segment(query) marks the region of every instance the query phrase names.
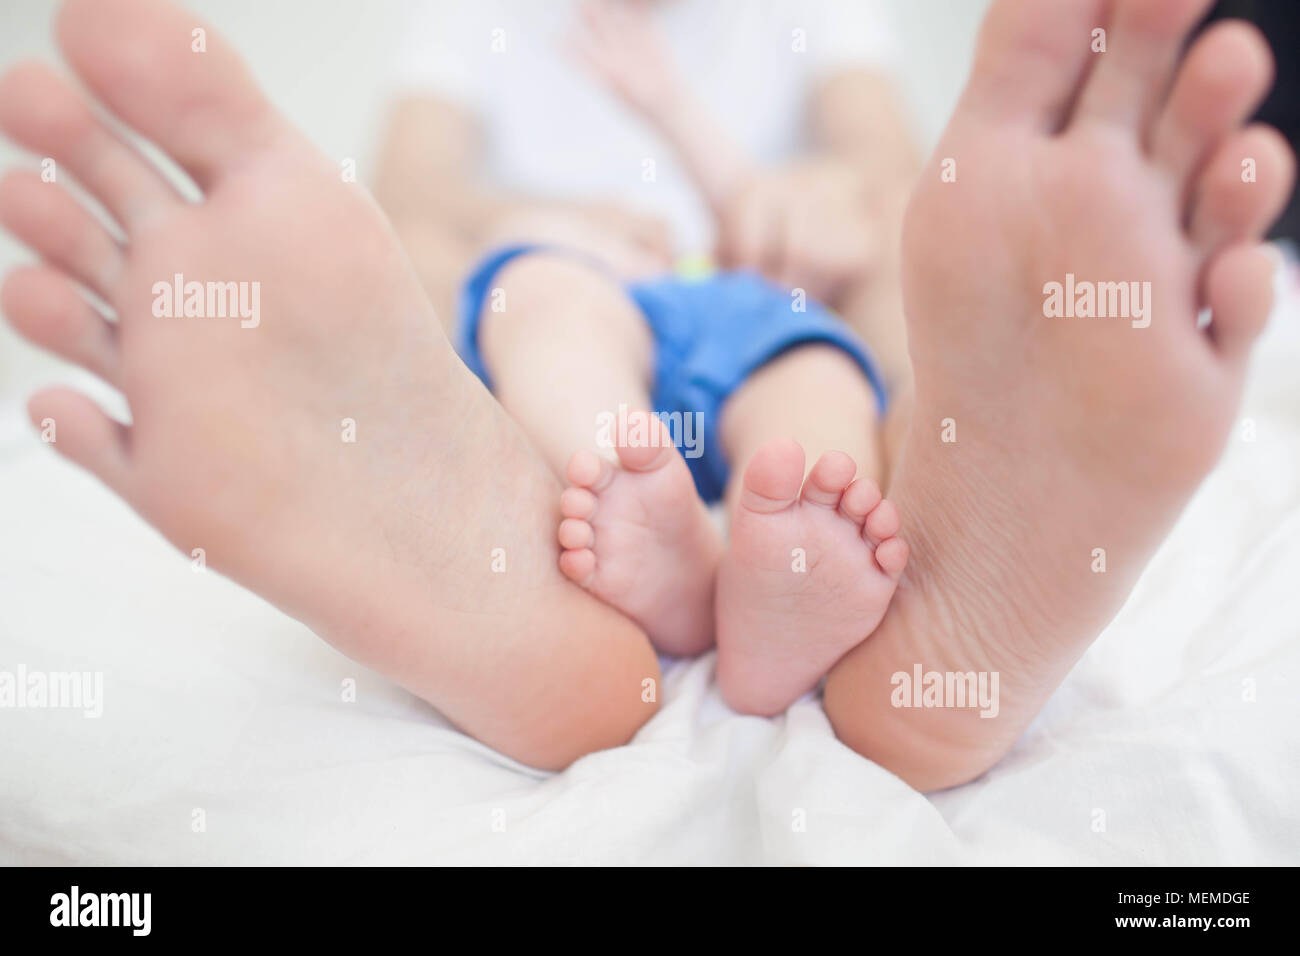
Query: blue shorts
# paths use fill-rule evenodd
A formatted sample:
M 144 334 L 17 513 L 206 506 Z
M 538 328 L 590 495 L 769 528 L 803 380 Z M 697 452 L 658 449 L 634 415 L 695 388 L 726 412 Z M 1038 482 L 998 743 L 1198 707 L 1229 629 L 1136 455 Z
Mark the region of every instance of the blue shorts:
M 790 348 L 814 342 L 837 346 L 856 361 L 873 390 L 882 414 L 887 401 L 880 373 L 870 353 L 845 324 L 819 304 L 807 300 L 804 311 L 793 310 L 791 293 L 749 272 L 731 272 L 700 279 L 684 279 L 672 276 L 627 284 L 625 289 L 644 315 L 655 344 L 654 378 L 651 397 L 655 412 L 667 423 L 676 441 L 697 422 L 701 438 L 683 450 L 700 496 L 708 503 L 722 498 L 729 472 L 717 431 L 722 403 L 755 371 Z M 457 349 L 462 359 L 490 390 L 492 385 L 477 342 L 481 316 L 497 273 L 512 259 L 533 252 L 561 252 L 565 250 L 533 245 L 514 245 L 494 251 L 478 264 L 461 289 Z M 573 257 L 601 265 L 574 251 Z

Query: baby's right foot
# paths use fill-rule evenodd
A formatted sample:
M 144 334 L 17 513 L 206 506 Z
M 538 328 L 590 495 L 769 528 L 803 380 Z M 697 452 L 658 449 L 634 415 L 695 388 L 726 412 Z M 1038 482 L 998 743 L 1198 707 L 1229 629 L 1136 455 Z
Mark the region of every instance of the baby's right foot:
M 560 567 L 565 575 L 640 624 L 660 652 L 682 656 L 699 654 L 712 645 L 714 577 L 722 551 L 721 538 L 695 488 L 690 471 L 662 421 L 641 411 L 627 416 L 622 436 L 645 434 L 649 441 L 616 445 L 620 468 L 588 450 L 575 453 L 565 472 L 571 485 L 561 496 L 562 521 L 557 532 L 561 546 Z

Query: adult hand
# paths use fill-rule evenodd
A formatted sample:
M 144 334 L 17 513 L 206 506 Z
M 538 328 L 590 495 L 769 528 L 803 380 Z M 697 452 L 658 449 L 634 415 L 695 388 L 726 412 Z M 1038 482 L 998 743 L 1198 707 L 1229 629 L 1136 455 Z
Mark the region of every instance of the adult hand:
M 613 92 L 634 110 L 651 119 L 674 106 L 682 90 L 681 79 L 667 47 L 650 15 L 649 6 L 644 0 L 629 3 L 618 0 L 585 0 L 580 5 L 580 20 L 568 39 L 569 50 Z
M 738 187 L 719 209 L 719 235 L 717 257 L 724 269 L 751 269 L 784 286 L 804 289 L 811 298 L 830 303 L 845 287 L 868 272 L 878 243 L 878 220 L 871 194 L 861 173 L 843 162 L 831 159 L 806 160 L 788 167 L 756 173 Z

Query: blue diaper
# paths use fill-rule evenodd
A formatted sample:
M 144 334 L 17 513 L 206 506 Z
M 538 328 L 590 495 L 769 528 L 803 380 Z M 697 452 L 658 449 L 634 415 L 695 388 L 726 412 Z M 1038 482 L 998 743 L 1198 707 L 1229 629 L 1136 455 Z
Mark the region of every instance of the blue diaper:
M 685 279 L 671 276 L 627 284 L 626 290 L 644 314 L 656 348 L 652 403 L 682 448 L 700 496 L 708 503 L 722 498 L 729 472 L 717 431 L 722 404 L 757 369 L 794 346 L 817 342 L 838 346 L 858 363 L 874 392 L 883 415 L 887 397 L 876 365 L 867 349 L 846 326 L 824 307 L 808 300 L 805 312 L 793 311 L 791 293 L 749 272 L 730 272 L 699 279 Z M 491 389 L 492 385 L 477 343 L 480 318 L 495 276 L 511 259 L 533 252 L 564 252 L 536 245 L 515 245 L 496 250 L 479 263 L 461 289 L 457 348 L 464 363 Z M 681 437 L 694 437 L 688 446 Z M 592 262 L 576 251 L 573 256 Z

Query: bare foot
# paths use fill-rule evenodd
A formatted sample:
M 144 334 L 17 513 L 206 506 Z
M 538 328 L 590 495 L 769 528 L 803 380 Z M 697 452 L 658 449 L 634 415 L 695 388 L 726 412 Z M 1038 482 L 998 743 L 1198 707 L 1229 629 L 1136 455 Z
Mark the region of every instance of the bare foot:
M 140 154 L 101 123 L 69 82 L 39 63 L 16 66 L 0 80 L 0 128 L 19 144 L 57 161 L 57 183 L 15 172 L 0 184 L 0 220 L 46 261 L 8 275 L 0 297 L 7 317 L 22 335 L 101 376 L 125 394 L 133 417 L 129 427 L 113 421 L 84 396 L 62 388 L 40 392 L 29 403 L 34 421 L 53 423 L 56 450 L 95 474 L 186 554 L 197 556 L 305 622 L 341 650 L 418 693 L 479 739 L 531 764 L 560 767 L 584 752 L 624 742 L 654 709 L 640 699 L 642 680 L 658 673 L 651 648 L 634 626 L 555 574 L 554 522 L 559 486 L 523 436 L 455 356 L 387 223 L 371 200 L 272 109 L 232 51 L 208 28 L 205 53 L 191 51 L 194 16 L 156 0 L 70 0 L 57 18 L 59 44 L 85 86 L 116 116 L 162 149 L 194 179 L 204 198 L 188 203 Z M 119 244 L 60 184 L 73 176 L 107 207 L 126 235 Z M 79 285 L 95 291 L 117 315 L 109 322 L 78 294 Z M 172 296 L 176 282 L 199 284 L 199 294 Z
M 907 528 L 913 556 L 881 628 L 831 672 L 826 707 L 839 738 L 923 790 L 959 784 L 987 769 L 1012 746 L 1070 668 L 1124 602 L 1141 570 L 1217 457 L 1234 420 L 1250 348 L 1270 312 L 1273 259 L 1258 241 L 1290 194 L 1295 160 L 1275 130 L 1243 125 L 1271 83 L 1268 45 L 1250 25 L 1218 23 L 1180 56 L 1185 39 L 1210 0 L 1079 0 L 1051 5 L 1037 0 L 996 0 L 985 25 L 972 78 L 909 208 L 904 237 L 906 306 L 916 378 L 916 412 L 891 492 Z M 991 720 L 969 705 L 919 706 L 892 681 L 917 667 L 945 674 L 1000 674 L 1000 708 Z M 1068 318 L 1053 307 L 1054 283 L 1075 289 Z M 1095 284 L 1095 306 L 1113 317 L 1086 317 L 1086 285 Z M 1098 27 L 1106 29 L 1106 52 L 1091 52 Z M 1212 324 L 1198 328 L 1201 306 L 1212 308 Z
M 565 474 L 571 484 L 561 495 L 562 520 L 558 534 L 561 546 L 560 567 L 565 575 L 638 622 L 661 652 L 683 656 L 701 653 L 713 644 L 714 575 L 722 550 L 721 540 L 696 489 L 687 466 L 662 421 L 642 411 L 629 414 L 622 437 L 641 435 L 649 438 L 616 445 L 620 468 L 588 450 L 574 454 Z
M 730 706 L 743 713 L 770 715 L 780 713 L 815 684 L 842 655 L 870 634 L 884 614 L 909 555 L 906 543 L 899 537 L 899 515 L 870 479 L 854 480 L 856 465 L 848 455 L 830 451 L 820 458 L 804 481 L 805 455 L 799 443 L 786 439 L 769 443 L 756 453 L 746 469 L 731 528 L 730 543 L 718 573 L 717 602 L 718 677 L 721 691 Z

